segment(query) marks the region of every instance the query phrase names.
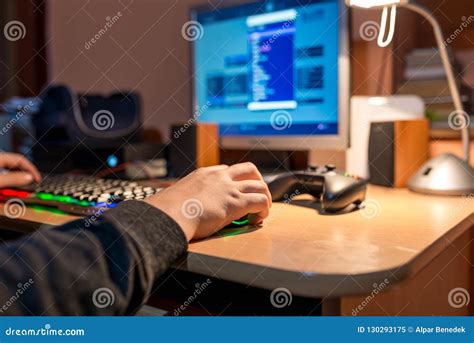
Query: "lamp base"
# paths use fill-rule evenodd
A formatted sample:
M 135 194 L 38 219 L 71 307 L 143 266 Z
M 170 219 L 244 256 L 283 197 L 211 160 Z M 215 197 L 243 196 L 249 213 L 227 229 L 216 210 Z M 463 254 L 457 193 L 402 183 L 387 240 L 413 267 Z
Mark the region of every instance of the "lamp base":
M 413 175 L 408 184 L 409 189 L 415 192 L 427 194 L 448 195 L 468 195 L 474 193 L 474 169 L 465 161 L 452 154 L 448 153 L 436 157 L 425 163 L 415 175 Z

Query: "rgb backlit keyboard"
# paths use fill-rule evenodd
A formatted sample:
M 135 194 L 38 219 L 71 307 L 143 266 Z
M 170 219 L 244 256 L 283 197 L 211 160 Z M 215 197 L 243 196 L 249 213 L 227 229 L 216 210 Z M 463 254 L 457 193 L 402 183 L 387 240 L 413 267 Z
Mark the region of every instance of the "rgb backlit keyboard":
M 19 199 L 27 205 L 34 205 L 54 207 L 60 210 L 71 214 L 84 215 L 93 215 L 100 209 L 115 207 L 119 202 L 130 200 L 142 200 L 160 191 L 161 189 L 139 185 L 135 182 L 121 180 L 103 179 L 85 176 L 81 176 L 59 175 L 60 176 L 46 176 L 40 183 L 16 189 L 0 189 L 0 201 L 7 201 L 10 199 Z

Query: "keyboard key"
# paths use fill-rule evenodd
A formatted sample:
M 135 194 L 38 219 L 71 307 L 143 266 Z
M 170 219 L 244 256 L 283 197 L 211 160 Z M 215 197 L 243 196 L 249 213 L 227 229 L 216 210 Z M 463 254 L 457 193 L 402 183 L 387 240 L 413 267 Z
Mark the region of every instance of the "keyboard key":
M 111 179 L 101 179 L 92 177 L 71 175 L 45 175 L 41 183 L 29 185 L 30 192 L 37 194 L 37 197 L 43 201 L 52 201 L 55 206 L 62 202 L 75 205 L 79 208 L 78 212 L 71 211 L 71 213 L 79 213 L 85 214 L 89 212 L 81 212 L 80 208 L 90 206 L 95 203 L 99 204 L 108 203 L 117 203 L 130 200 L 143 200 L 161 190 L 152 187 L 139 185 L 137 182 Z

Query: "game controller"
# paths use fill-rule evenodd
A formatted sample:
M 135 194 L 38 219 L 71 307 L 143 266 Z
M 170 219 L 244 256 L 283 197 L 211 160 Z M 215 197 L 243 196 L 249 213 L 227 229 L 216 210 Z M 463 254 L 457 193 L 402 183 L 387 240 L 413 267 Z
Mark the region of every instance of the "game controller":
M 324 167 L 317 167 L 313 166 L 304 171 L 289 172 L 284 174 L 276 175 L 270 179 L 266 179 L 268 185 L 272 196 L 273 201 L 279 201 L 287 199 L 292 199 L 295 195 L 304 194 L 309 194 L 315 197 L 321 204 L 323 212 L 337 212 L 344 209 L 352 204 L 359 205 L 365 200 L 368 181 L 363 179 L 349 175 L 343 172 L 337 171 L 335 166 L 331 165 L 327 165 Z

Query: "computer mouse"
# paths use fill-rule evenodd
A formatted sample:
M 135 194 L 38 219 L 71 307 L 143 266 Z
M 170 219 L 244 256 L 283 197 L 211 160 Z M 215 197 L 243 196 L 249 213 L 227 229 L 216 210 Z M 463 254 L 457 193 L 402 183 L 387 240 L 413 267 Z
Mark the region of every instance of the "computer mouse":
M 226 228 L 238 228 L 243 227 L 249 225 L 249 220 L 248 216 L 250 215 L 245 215 L 245 216 L 239 219 L 234 221 L 225 227 Z

